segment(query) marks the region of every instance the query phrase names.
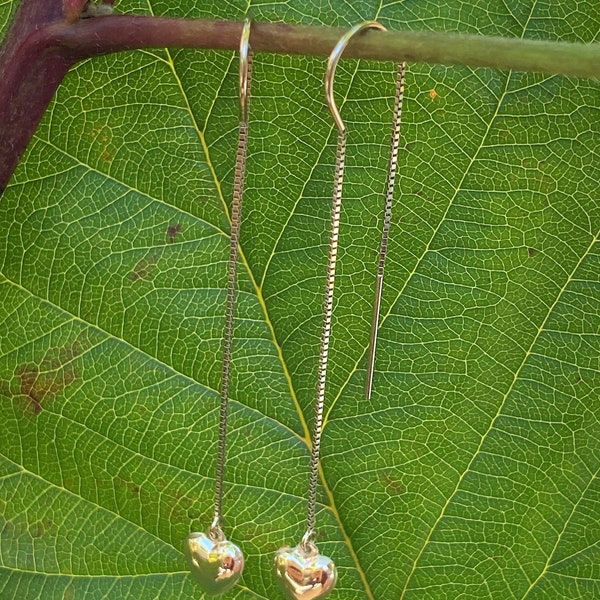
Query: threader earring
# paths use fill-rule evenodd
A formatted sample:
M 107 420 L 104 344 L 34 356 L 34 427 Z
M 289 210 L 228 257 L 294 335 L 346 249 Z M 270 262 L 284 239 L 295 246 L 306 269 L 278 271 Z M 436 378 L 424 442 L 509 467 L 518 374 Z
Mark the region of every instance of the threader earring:
M 326 95 L 329 107 L 338 130 L 337 154 L 334 179 L 332 216 L 327 276 L 325 289 L 324 314 L 319 361 L 310 465 L 307 508 L 307 529 L 299 544 L 294 547 L 283 547 L 276 553 L 275 560 L 276 577 L 284 593 L 292 600 L 314 600 L 323 598 L 334 588 L 337 578 L 337 570 L 333 560 L 319 553 L 315 541 L 316 498 L 318 481 L 318 471 L 323 419 L 327 368 L 332 316 L 334 285 L 336 268 L 346 148 L 347 131 L 336 105 L 333 92 L 333 85 L 336 68 L 341 55 L 353 36 L 364 29 L 371 28 L 386 29 L 374 20 L 354 26 L 337 43 L 329 57 L 325 80 Z
M 192 574 L 207 594 L 215 595 L 224 593 L 232 588 L 240 578 L 244 567 L 244 557 L 239 547 L 226 539 L 221 526 L 224 474 L 226 458 L 226 441 L 233 331 L 236 294 L 236 281 L 238 248 L 241 219 L 247 149 L 248 127 L 248 114 L 251 78 L 252 58 L 249 42 L 251 23 L 246 19 L 243 28 L 240 45 L 240 67 L 239 80 L 240 118 L 238 144 L 236 158 L 232 207 L 230 249 L 228 265 L 228 279 L 226 301 L 226 313 L 223 342 L 223 356 L 220 401 L 218 449 L 215 489 L 215 500 L 214 517 L 208 532 L 191 532 L 184 545 L 184 551 Z
M 392 212 L 392 207 L 395 181 L 397 168 L 402 110 L 405 81 L 406 63 L 402 62 L 398 66 L 393 118 L 393 127 L 391 139 L 391 152 L 388 170 L 386 186 L 383 224 L 376 281 L 376 285 L 368 359 L 366 381 L 366 395 L 367 401 L 371 398 L 377 339 L 378 333 L 384 272 Z

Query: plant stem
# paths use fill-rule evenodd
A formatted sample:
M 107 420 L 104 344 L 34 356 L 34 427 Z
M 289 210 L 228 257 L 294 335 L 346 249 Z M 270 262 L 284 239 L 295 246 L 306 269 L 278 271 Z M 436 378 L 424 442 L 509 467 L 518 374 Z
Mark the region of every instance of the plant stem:
M 365 32 L 350 43 L 344 54 L 346 58 L 366 58 L 376 60 L 399 62 L 403 61 L 476 67 L 486 67 L 586 77 L 600 77 L 600 44 L 583 44 L 443 33 L 424 31 L 371 31 Z M 51 26 L 49 34 L 57 44 L 89 57 L 128 49 L 170 47 L 237 49 L 242 29 L 242 22 L 175 19 L 159 17 L 114 15 L 80 21 L 74 25 L 58 24 Z M 253 50 L 276 53 L 327 56 L 346 29 L 316 26 L 293 25 L 282 23 L 253 23 L 250 41 Z
M 50 45 L 44 40 L 47 23 L 62 18 L 62 0 L 23 0 L 0 48 L 0 196 L 3 191 L 22 154 L 34 133 L 38 123 L 64 77 L 71 66 L 79 59 L 68 49 Z
M 71 66 L 81 59 L 125 50 L 170 47 L 237 49 L 242 29 L 242 22 L 177 19 L 150 16 L 110 15 L 69 22 L 64 18 L 62 0 L 22 0 L 19 11 L 0 49 L 0 190 L 1 194 L 63 77 Z M 600 78 L 600 44 L 580 44 L 413 31 L 367 31 L 350 43 L 344 57 L 495 68 Z M 254 23 L 252 27 L 250 43 L 254 51 L 293 54 L 327 56 L 345 30 L 337 28 L 270 23 Z M 69 6 L 78 7 L 82 0 L 69 0 Z

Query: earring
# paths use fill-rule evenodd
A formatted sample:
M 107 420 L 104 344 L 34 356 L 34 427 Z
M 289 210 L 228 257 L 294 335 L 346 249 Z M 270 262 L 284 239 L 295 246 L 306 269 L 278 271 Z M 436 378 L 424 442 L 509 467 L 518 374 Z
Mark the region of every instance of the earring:
M 239 547 L 226 539 L 221 526 L 224 473 L 226 457 L 226 441 L 233 330 L 236 293 L 236 279 L 238 248 L 241 218 L 247 148 L 248 126 L 248 110 L 251 78 L 252 58 L 249 43 L 251 23 L 246 19 L 243 26 L 240 47 L 240 73 L 239 78 L 240 118 L 238 144 L 236 157 L 231 225 L 230 251 L 228 265 L 228 280 L 226 302 L 226 312 L 223 343 L 223 356 L 220 401 L 218 452 L 216 473 L 214 517 L 208 533 L 198 532 L 190 533 L 184 545 L 184 552 L 192 574 L 201 585 L 207 594 L 215 595 L 224 593 L 233 587 L 241 576 L 244 566 L 244 557 Z
M 386 29 L 374 20 L 354 26 L 337 43 L 330 55 L 325 78 L 325 85 L 327 101 L 338 130 L 337 152 L 334 181 L 331 232 L 324 305 L 324 315 L 320 350 L 315 407 L 315 413 L 310 464 L 307 509 L 307 529 L 300 543 L 294 547 L 283 547 L 276 553 L 275 560 L 276 577 L 285 595 L 292 600 L 314 600 L 323 598 L 334 588 L 337 578 L 337 568 L 330 558 L 319 554 L 315 541 L 315 521 L 319 458 L 322 432 L 325 390 L 333 304 L 333 297 L 339 235 L 343 180 L 344 176 L 347 131 L 336 105 L 333 93 L 333 85 L 336 68 L 341 55 L 353 36 L 364 29 L 371 28 Z
M 401 120 L 405 81 L 406 63 L 402 62 L 398 66 L 394 107 L 393 126 L 391 141 L 391 153 L 387 176 L 384 211 L 384 216 L 377 274 L 375 297 L 368 357 L 366 381 L 366 398 L 370 401 L 372 389 L 381 302 L 384 273 L 392 211 L 393 196 L 397 167 Z

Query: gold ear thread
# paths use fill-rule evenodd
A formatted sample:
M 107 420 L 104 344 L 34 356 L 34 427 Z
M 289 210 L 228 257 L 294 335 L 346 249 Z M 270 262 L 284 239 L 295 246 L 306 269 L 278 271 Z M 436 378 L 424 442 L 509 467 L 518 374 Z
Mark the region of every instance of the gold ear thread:
M 230 251 L 228 263 L 228 276 L 225 323 L 223 341 L 223 354 L 220 402 L 218 451 L 216 475 L 214 517 L 208 533 L 192 532 L 185 541 L 184 550 L 192 574 L 207 594 L 216 595 L 226 592 L 236 584 L 242 574 L 244 566 L 244 556 L 239 547 L 226 539 L 221 526 L 224 474 L 226 459 L 226 442 L 233 333 L 236 295 L 236 282 L 238 249 L 246 166 L 248 127 L 248 116 L 252 63 L 252 56 L 249 43 L 251 24 L 247 18 L 243 26 L 240 47 L 239 96 L 240 100 L 240 119 L 235 169 L 231 219 Z
M 338 130 L 337 154 L 334 179 L 331 230 L 324 305 L 324 310 L 315 405 L 315 414 L 312 439 L 312 450 L 310 462 L 307 508 L 307 529 L 300 543 L 295 547 L 285 547 L 280 549 L 275 556 L 276 577 L 287 597 L 293 600 L 314 600 L 323 598 L 334 588 L 337 578 L 337 568 L 330 558 L 319 554 L 315 541 L 316 499 L 320 450 L 322 431 L 328 356 L 330 343 L 334 288 L 338 245 L 347 134 L 345 126 L 336 105 L 333 90 L 333 86 L 336 68 L 341 55 L 351 39 L 359 32 L 369 28 L 386 29 L 381 25 L 373 20 L 354 26 L 339 40 L 330 55 L 325 78 L 325 89 L 328 104 Z
M 378 334 L 384 272 L 392 213 L 393 195 L 397 169 L 399 141 L 405 81 L 406 63 L 402 62 L 398 65 L 396 89 L 393 118 L 393 127 L 391 139 L 391 153 L 387 176 L 385 199 L 384 216 L 377 274 L 371 333 L 369 348 L 366 381 L 366 395 L 367 401 L 371 398 L 375 360 L 376 347 Z

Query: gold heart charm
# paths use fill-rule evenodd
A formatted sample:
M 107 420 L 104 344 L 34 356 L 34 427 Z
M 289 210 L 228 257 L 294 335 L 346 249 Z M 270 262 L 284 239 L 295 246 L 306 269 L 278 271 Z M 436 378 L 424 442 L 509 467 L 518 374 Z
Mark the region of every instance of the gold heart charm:
M 240 578 L 244 567 L 244 558 L 240 549 L 233 543 L 229 541 L 223 536 L 211 536 L 204 533 L 194 532 L 189 534 L 184 545 L 184 552 L 193 577 L 198 581 L 206 593 L 213 595 L 223 594 L 232 588 Z
M 305 544 L 301 543 L 294 548 L 288 547 L 280 548 L 275 557 L 275 566 L 277 579 L 286 597 L 292 600 L 314 600 L 324 598 L 335 586 L 337 579 L 337 569 L 331 559 L 318 553 L 316 546 L 312 543 Z

